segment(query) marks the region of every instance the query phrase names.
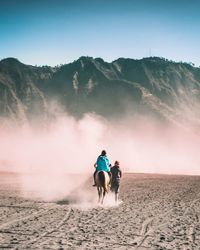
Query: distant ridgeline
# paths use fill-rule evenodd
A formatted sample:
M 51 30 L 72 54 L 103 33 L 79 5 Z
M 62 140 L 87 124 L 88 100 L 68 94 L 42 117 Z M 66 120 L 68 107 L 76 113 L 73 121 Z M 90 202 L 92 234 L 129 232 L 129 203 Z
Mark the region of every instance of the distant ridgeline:
M 105 62 L 102 58 L 81 57 L 77 61 L 67 64 L 55 67 L 45 66 L 41 67 L 26 65 L 13 58 L 8 58 L 0 61 L 0 116 L 22 121 L 32 120 L 34 116 L 46 119 L 55 116 L 60 112 L 67 112 L 77 118 L 82 117 L 85 113 L 92 112 L 109 119 L 113 119 L 127 115 L 146 115 L 166 121 L 173 122 L 180 120 L 198 122 L 200 111 L 199 107 L 200 93 L 200 69 L 186 63 L 176 63 L 162 58 L 154 57 L 146 58 L 139 60 L 120 58 L 110 63 Z M 54 108 L 59 106 L 62 108 Z

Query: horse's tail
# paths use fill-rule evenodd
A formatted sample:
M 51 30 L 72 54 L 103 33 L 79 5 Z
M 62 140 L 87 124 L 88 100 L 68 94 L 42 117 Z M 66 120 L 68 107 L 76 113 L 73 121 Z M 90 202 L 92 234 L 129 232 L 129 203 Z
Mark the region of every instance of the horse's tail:
M 101 171 L 100 171 L 98 175 L 99 175 L 99 181 L 101 184 L 101 185 L 106 193 L 107 191 L 108 193 L 108 185 L 107 187 L 105 172 Z

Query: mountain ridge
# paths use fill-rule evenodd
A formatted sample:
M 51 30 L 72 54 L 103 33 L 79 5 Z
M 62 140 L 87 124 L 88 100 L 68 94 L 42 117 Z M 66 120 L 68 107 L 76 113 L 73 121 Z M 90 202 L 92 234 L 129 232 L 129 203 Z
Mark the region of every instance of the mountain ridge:
M 188 111 L 193 108 L 198 109 L 200 96 L 200 69 L 189 64 L 180 62 L 180 63 L 157 57 L 152 57 L 140 59 L 119 58 L 109 63 L 100 58 L 87 57 L 83 56 L 77 60 L 70 63 L 54 67 L 46 66 L 35 66 L 23 64 L 17 58 L 8 58 L 0 61 L 0 116 L 23 121 L 30 120 L 34 117 L 40 116 L 46 119 L 50 115 L 49 110 L 50 103 L 55 100 L 65 111 L 78 118 L 89 112 L 95 113 L 108 119 L 112 117 L 120 117 L 128 113 L 132 115 L 150 115 L 166 121 L 172 122 L 178 119 L 190 120 L 190 116 L 184 115 L 185 109 Z M 192 113 L 194 120 L 199 121 L 199 113 Z

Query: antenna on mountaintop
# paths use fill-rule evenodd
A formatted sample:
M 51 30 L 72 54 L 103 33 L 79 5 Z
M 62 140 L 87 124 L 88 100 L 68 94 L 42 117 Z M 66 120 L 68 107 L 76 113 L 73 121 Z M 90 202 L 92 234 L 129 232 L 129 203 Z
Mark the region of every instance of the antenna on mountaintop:
M 149 57 L 153 56 L 151 54 L 151 48 L 149 48 Z

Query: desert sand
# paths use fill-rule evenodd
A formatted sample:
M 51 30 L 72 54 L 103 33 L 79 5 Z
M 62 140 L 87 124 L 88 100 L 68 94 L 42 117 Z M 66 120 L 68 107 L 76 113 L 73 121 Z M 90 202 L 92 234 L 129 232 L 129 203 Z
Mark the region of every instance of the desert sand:
M 113 195 L 108 195 L 103 206 L 97 204 L 97 191 L 92 185 L 92 178 L 87 181 L 81 189 L 84 194 L 84 200 L 79 190 L 74 190 L 70 195 L 63 199 L 49 202 L 33 198 L 30 192 L 30 197 L 22 195 L 20 188 L 20 184 L 16 175 L 10 174 L 0 174 L 0 249 L 114 249 L 139 249 L 143 250 L 148 249 L 154 249 L 193 250 L 200 249 L 200 225 L 199 221 L 200 211 L 200 176 L 178 176 L 146 174 L 125 174 L 121 183 L 120 196 L 120 202 L 115 204 Z

